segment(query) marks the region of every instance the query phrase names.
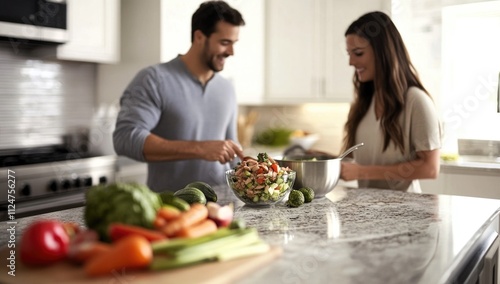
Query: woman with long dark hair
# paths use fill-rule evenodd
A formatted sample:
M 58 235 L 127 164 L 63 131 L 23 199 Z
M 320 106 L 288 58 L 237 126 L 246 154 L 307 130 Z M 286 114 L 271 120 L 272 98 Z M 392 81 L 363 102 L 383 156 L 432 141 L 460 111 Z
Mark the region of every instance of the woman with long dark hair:
M 422 84 L 413 65 L 401 36 L 391 19 L 386 14 L 377 11 L 365 14 L 352 23 L 345 33 L 349 64 L 355 68 L 353 80 L 355 91 L 355 97 L 352 103 L 345 127 L 344 145 L 345 149 L 362 141 L 366 145 L 353 153 L 354 162 L 342 162 L 341 178 L 348 181 L 357 179 L 359 187 L 391 189 L 413 192 L 421 192 L 418 179 L 433 179 L 439 175 L 439 149 L 441 145 L 440 124 L 432 98 Z

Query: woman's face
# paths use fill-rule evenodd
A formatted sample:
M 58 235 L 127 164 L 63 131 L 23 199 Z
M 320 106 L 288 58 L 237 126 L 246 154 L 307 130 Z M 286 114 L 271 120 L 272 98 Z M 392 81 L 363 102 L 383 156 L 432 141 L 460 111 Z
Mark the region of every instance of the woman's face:
M 370 44 L 369 41 L 364 38 L 354 34 L 350 34 L 346 36 L 346 40 L 347 50 L 349 58 L 349 65 L 354 66 L 357 76 L 358 80 L 361 82 L 366 82 L 374 80 L 375 76 L 375 59 L 373 49 Z

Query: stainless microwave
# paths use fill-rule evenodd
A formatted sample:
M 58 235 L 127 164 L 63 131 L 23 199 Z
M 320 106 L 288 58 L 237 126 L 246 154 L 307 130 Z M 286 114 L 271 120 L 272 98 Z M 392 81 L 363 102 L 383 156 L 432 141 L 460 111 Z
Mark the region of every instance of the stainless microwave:
M 27 43 L 50 44 L 57 44 L 64 43 L 68 40 L 67 25 L 67 4 L 65 0 L 0 0 L 0 40 L 18 44 Z

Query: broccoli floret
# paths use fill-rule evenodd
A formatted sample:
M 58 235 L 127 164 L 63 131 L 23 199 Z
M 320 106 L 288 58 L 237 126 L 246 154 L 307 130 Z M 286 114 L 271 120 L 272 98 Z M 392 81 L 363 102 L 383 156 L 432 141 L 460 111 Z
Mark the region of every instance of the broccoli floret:
M 269 158 L 267 153 L 259 153 L 257 156 L 258 163 L 259 162 L 266 162 Z

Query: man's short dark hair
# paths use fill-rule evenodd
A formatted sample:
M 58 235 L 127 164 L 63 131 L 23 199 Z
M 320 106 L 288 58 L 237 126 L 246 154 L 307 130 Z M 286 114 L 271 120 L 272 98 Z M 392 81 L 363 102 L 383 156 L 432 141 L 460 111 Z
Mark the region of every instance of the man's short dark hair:
M 233 8 L 223 1 L 208 1 L 203 3 L 202 3 L 192 16 L 192 20 L 191 41 L 195 40 L 194 39 L 194 32 L 199 29 L 205 36 L 209 37 L 215 31 L 216 25 L 219 21 L 224 21 L 230 24 L 237 26 L 243 26 L 245 23 L 241 14 L 239 11 Z

